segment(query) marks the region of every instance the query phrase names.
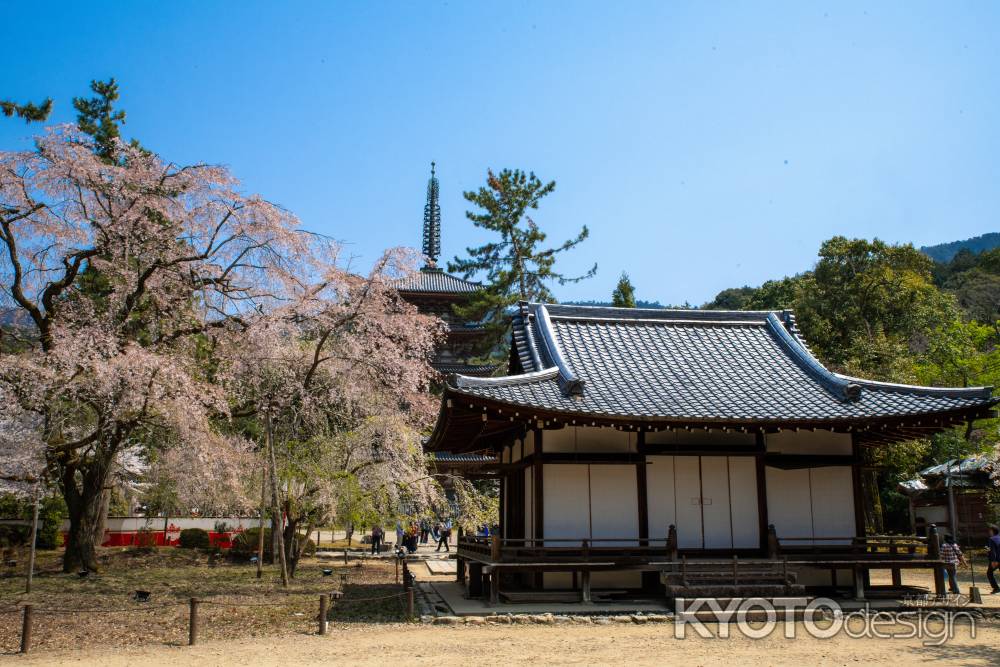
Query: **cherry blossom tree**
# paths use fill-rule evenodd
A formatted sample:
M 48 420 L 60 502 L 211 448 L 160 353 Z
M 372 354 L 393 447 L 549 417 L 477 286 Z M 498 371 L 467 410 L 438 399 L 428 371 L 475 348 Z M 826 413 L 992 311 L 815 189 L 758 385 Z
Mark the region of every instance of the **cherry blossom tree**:
M 204 474 L 209 480 L 248 453 L 245 441 L 221 435 L 214 423 L 229 413 L 228 395 L 212 379 L 209 364 L 214 334 L 241 329 L 249 316 L 283 302 L 292 286 L 306 283 L 318 268 L 315 238 L 298 232 L 296 217 L 259 197 L 241 194 L 238 183 L 224 168 L 207 165 L 177 166 L 139 148 L 119 144 L 118 159 L 110 162 L 96 157 L 93 139 L 70 127 L 58 127 L 38 139 L 36 151 L 0 153 L 0 307 L 13 310 L 31 326 L 28 338 L 0 353 L 1 424 L 5 434 L 0 447 L 14 449 L 17 455 L 0 457 L 0 477 L 6 485 L 30 481 L 40 463 L 66 499 L 71 527 L 63 569 L 96 569 L 95 546 L 100 542 L 100 495 L 122 454 L 139 444 L 162 441 L 177 444 L 167 450 L 186 475 Z M 224 479 L 210 484 L 236 489 Z
M 284 557 L 292 574 L 306 544 L 296 538 L 302 528 L 307 536 L 313 528 L 339 518 L 336 514 L 348 506 L 387 516 L 402 506 L 426 508 L 443 502 L 439 484 L 428 474 L 419 436 L 433 418 L 437 403 L 428 390 L 433 371 L 428 363 L 443 328 L 441 320 L 420 313 L 396 293 L 394 281 L 415 267 L 415 256 L 399 249 L 386 252 L 366 277 L 337 266 L 335 258 L 316 282 L 300 285 L 289 303 L 249 322 L 246 330 L 219 346 L 223 366 L 220 375 L 235 404 L 265 416 L 271 426 L 276 463 L 275 516 L 284 516 Z

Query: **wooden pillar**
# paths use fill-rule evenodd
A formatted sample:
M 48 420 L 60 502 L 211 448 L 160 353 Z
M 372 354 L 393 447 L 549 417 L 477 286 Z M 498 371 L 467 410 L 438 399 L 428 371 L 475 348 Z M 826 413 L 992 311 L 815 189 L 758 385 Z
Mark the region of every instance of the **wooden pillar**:
M 769 525 L 769 517 L 767 499 L 766 476 L 765 458 L 766 454 L 766 434 L 762 431 L 757 431 L 756 436 L 757 449 L 755 457 L 758 516 L 758 530 L 761 554 L 767 554 L 767 533 Z
M 534 503 L 534 532 L 533 537 L 539 541 L 544 538 L 544 481 L 542 455 L 543 451 L 543 430 L 537 427 L 534 431 L 534 452 L 533 471 L 534 487 L 532 496 Z M 543 546 L 540 541 L 534 546 Z
M 585 604 L 589 604 L 592 602 L 591 589 L 591 573 L 589 569 L 584 569 L 581 574 L 581 602 Z
M 863 451 L 861 446 L 857 441 L 856 434 L 852 434 L 852 452 L 853 456 L 852 471 L 852 477 L 855 519 L 855 536 L 862 537 L 867 534 L 865 522 L 864 493 L 863 494 L 862 473 Z
M 927 560 L 940 560 L 940 537 L 937 528 L 935 524 L 928 525 L 927 553 Z M 946 593 L 944 577 L 944 573 L 941 567 L 936 565 L 933 569 L 935 592 L 936 595 L 941 596 Z
M 863 568 L 857 566 L 853 568 L 853 583 L 854 599 L 859 600 L 863 600 L 865 595 L 865 580 Z
M 536 541 L 533 546 L 539 547 L 544 546 L 544 492 L 544 481 L 542 455 L 543 451 L 543 430 L 537 426 L 534 431 L 534 462 L 533 466 L 534 488 L 532 496 L 534 503 L 534 537 Z M 534 578 L 535 588 L 540 589 L 544 588 L 544 576 L 542 572 L 537 572 Z
M 898 567 L 891 568 L 892 586 L 897 587 L 901 587 L 901 569 Z M 890 545 L 889 552 L 890 550 L 890 557 L 893 561 L 898 559 L 898 545 L 893 541 Z
M 466 580 L 466 561 L 462 558 L 457 556 L 456 563 L 456 568 L 457 580 L 460 584 L 464 585 Z
M 473 561 L 468 564 L 468 596 L 471 598 L 477 598 L 483 596 L 483 564 Z
M 495 568 L 490 568 L 488 581 L 489 589 L 489 598 L 488 605 L 493 606 L 497 605 L 499 601 L 499 571 Z

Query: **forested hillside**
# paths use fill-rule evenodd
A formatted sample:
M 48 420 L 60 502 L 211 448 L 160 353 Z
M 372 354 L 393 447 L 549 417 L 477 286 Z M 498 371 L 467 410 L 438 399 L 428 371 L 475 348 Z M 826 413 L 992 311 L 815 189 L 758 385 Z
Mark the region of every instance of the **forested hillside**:
M 1000 247 L 978 253 L 963 247 L 946 263 L 937 263 L 912 246 L 837 237 L 822 243 L 814 269 L 798 275 L 771 280 L 758 287 L 747 286 L 722 290 L 704 309 L 793 309 L 800 327 L 815 354 L 834 371 L 873 379 L 938 386 L 1000 386 Z M 906 500 L 897 490 L 898 483 L 913 476 L 920 468 L 964 454 L 993 451 L 998 441 L 996 419 L 904 445 L 870 450 L 869 507 L 868 520 L 873 529 L 908 530 Z
M 938 263 L 945 263 L 950 262 L 956 254 L 963 250 L 976 254 L 989 250 L 1000 247 L 1000 233 L 988 233 L 983 235 L 964 240 L 923 247 L 919 249 Z

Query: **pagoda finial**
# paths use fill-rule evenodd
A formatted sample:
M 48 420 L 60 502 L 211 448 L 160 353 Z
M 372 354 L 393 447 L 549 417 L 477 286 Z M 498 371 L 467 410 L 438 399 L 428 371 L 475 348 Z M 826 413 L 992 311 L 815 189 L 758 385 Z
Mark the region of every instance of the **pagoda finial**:
M 435 162 L 431 161 L 431 175 L 427 187 L 427 201 L 424 208 L 423 231 L 423 253 L 427 258 L 427 268 L 434 268 L 440 253 L 440 237 L 441 215 L 438 199 L 439 195 L 439 185 L 435 173 Z

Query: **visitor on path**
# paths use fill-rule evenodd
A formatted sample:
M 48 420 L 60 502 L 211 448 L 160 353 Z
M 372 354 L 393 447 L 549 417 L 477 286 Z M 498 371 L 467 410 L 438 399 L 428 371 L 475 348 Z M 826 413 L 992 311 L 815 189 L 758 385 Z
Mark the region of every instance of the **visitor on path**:
M 430 527 L 428 519 L 422 519 L 420 522 L 420 544 L 427 544 L 430 531 Z
M 402 523 L 397 520 L 395 529 L 396 535 L 396 547 L 398 548 L 403 546 L 404 536 L 404 529 Z
M 440 537 L 435 552 L 440 551 L 441 546 L 444 546 L 446 552 L 450 552 L 449 542 L 451 534 L 451 528 L 452 524 L 450 519 L 445 522 L 445 523 L 440 529 Z
M 940 549 L 940 554 L 941 558 L 945 563 L 944 571 L 949 580 L 950 589 L 953 594 L 960 594 L 960 589 L 957 581 L 956 570 L 959 565 L 965 565 L 966 563 L 960 547 L 956 544 L 953 535 L 946 534 Z
M 384 530 L 380 525 L 376 525 L 372 528 L 371 535 L 371 545 L 372 543 L 371 553 L 374 555 L 380 554 L 383 540 L 384 538 Z
M 411 522 L 411 523 L 407 530 L 406 543 L 406 547 L 409 553 L 414 553 L 418 550 L 419 528 L 415 522 Z
M 996 525 L 990 525 L 990 531 L 991 535 L 988 544 L 988 559 L 989 565 L 987 571 L 987 576 L 992 588 L 992 594 L 1000 594 L 1000 590 L 995 573 L 1000 569 L 1000 528 Z

